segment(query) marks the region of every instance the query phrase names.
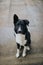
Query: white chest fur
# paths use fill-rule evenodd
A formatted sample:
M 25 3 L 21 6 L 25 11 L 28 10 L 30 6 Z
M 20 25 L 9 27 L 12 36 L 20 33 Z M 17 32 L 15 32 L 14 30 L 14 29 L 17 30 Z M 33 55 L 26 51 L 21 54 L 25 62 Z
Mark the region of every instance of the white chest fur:
M 26 45 L 25 35 L 21 34 L 16 34 L 16 42 L 19 43 L 19 44 L 24 46 L 25 43 Z

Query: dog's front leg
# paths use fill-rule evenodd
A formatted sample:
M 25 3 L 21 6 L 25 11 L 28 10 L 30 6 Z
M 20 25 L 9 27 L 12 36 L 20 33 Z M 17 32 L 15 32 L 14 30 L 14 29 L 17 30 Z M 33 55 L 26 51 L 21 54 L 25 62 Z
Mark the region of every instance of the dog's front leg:
M 20 55 L 20 46 L 17 42 L 17 50 L 16 57 L 18 58 Z
M 24 46 L 23 52 L 22 56 L 25 57 L 26 55 L 26 46 Z
M 20 55 L 20 51 L 21 50 L 17 49 L 16 57 L 18 58 Z

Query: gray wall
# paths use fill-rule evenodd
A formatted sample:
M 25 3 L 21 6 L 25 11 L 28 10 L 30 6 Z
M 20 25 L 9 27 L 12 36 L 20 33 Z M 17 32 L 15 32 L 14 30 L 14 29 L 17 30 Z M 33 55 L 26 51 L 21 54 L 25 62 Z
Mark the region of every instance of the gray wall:
M 1 55 L 4 54 L 12 54 L 15 53 L 16 44 L 15 41 L 14 32 L 13 28 L 14 30 L 13 21 L 13 15 L 16 13 L 19 17 L 21 19 L 25 19 L 25 18 L 29 20 L 30 22 L 28 29 L 29 30 L 31 34 L 31 38 L 32 42 L 31 43 L 32 49 L 33 51 L 31 52 L 43 52 L 43 1 L 39 0 L 0 0 L 0 51 Z M 13 52 L 14 53 L 12 53 L 12 52 Z

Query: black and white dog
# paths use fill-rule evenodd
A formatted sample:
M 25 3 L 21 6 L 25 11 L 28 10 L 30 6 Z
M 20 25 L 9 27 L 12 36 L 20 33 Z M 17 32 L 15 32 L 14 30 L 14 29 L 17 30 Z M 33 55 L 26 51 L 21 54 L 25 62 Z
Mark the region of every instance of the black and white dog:
M 22 55 L 23 57 L 26 56 L 26 50 L 30 50 L 31 39 L 30 38 L 30 33 L 27 28 L 27 25 L 29 25 L 29 21 L 27 20 L 23 20 L 19 19 L 17 15 L 15 13 L 13 19 L 15 20 L 13 21 L 14 25 L 14 30 L 16 34 L 14 35 L 16 35 L 16 39 L 17 49 L 16 57 L 19 57 L 20 55 L 20 49 L 23 49 Z

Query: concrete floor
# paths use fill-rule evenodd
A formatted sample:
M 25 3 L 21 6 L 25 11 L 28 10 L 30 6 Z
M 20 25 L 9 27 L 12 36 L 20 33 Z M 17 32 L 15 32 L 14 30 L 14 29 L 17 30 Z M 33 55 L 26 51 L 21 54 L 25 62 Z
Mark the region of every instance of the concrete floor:
M 43 64 L 42 61 L 43 63 L 43 0 L 0 0 L 0 65 L 12 65 L 19 64 L 17 65 L 23 64 L 21 65 L 26 64 L 31 64 L 29 65 L 36 63 L 36 64 L 39 63 L 40 65 Z M 28 19 L 30 22 L 30 26 L 29 24 L 28 30 L 30 31 L 31 35 L 31 42 L 32 40 L 31 44 L 32 50 L 31 54 L 29 54 L 24 58 L 22 58 L 22 57 L 18 59 L 15 57 L 16 51 L 16 46 L 14 34 L 13 18 L 13 16 L 15 13 L 20 17 L 18 18 L 25 19 L 25 18 Z

